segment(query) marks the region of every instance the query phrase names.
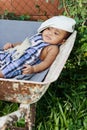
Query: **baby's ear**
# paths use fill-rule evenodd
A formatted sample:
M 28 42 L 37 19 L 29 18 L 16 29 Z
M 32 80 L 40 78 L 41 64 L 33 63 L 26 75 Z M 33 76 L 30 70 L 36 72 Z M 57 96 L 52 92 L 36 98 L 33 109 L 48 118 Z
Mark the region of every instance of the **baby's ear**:
M 66 40 L 67 39 L 62 39 L 64 40 L 60 43 L 63 44 L 64 44 Z

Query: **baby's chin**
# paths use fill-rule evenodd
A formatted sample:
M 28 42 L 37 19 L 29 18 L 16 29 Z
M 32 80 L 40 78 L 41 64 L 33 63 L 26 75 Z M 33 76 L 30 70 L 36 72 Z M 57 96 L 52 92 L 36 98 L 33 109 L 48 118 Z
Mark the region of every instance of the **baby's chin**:
M 49 44 L 53 44 L 49 41 L 48 40 L 44 41 L 45 42 Z
M 44 39 L 44 42 L 49 43 L 51 44 L 51 40 L 47 39 Z
M 55 43 L 50 40 L 44 40 L 44 42 L 51 44 L 57 44 Z

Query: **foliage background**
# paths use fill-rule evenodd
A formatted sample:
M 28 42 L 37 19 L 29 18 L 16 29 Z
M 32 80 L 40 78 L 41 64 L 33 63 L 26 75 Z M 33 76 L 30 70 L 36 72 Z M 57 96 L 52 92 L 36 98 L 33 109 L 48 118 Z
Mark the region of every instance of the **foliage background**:
M 77 32 L 77 36 L 76 40 L 75 45 L 71 54 L 59 78 L 56 82 L 52 83 L 50 87 L 46 93 L 40 101 L 38 102 L 37 107 L 36 123 L 35 130 L 87 130 L 87 2 L 84 0 L 71 0 L 73 1 L 67 0 L 61 0 L 60 3 L 61 3 L 59 7 L 58 8 L 64 7 L 64 13 L 62 14 L 72 17 L 74 17 L 77 23 L 76 28 Z M 4 115 L 8 113 L 17 109 L 18 105 L 19 104 L 9 103 L 8 103 L 0 101 L 0 115 Z M 22 120 L 15 124 L 19 126 L 24 126 L 24 121 Z M 49 0 L 46 0 L 46 2 L 49 2 Z

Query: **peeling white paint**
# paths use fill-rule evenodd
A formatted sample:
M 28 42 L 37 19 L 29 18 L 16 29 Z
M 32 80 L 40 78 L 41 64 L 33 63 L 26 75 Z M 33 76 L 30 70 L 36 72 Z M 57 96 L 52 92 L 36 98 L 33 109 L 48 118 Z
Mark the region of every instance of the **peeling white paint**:
M 22 82 L 20 82 L 20 85 L 24 85 L 24 83 Z
M 17 90 L 19 86 L 19 84 L 17 83 L 13 83 L 13 87 L 12 85 L 13 90 Z

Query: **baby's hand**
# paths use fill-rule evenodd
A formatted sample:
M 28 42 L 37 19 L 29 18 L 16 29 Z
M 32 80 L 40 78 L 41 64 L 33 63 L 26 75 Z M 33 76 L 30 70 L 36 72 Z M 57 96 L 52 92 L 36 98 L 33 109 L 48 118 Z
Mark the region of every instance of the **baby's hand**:
M 12 48 L 12 44 L 10 43 L 6 43 L 3 47 L 4 50 L 6 50 L 10 48 Z
M 22 74 L 32 74 L 34 71 L 32 66 L 30 65 L 25 64 L 23 67 L 22 72 Z

